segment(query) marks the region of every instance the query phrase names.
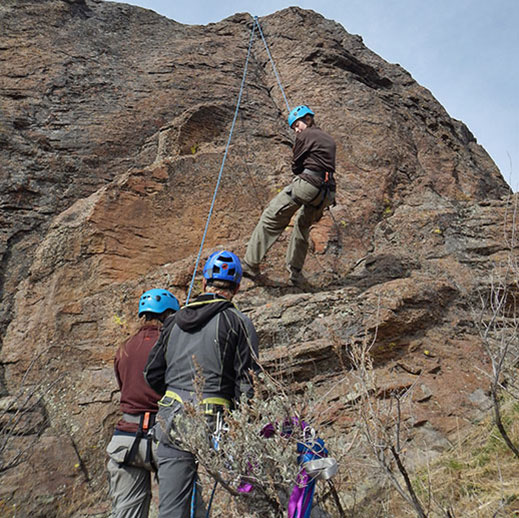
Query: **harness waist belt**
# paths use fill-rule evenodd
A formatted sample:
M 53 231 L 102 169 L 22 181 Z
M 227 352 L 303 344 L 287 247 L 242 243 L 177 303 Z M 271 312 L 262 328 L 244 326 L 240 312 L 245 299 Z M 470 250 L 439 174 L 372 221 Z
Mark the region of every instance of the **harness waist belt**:
M 301 174 L 303 173 L 317 178 L 324 181 L 326 172 L 321 172 L 315 171 L 308 169 L 305 168 L 302 172 Z
M 131 414 L 123 412 L 123 420 L 128 423 L 134 423 L 139 425 L 139 429 L 147 432 L 153 425 L 155 421 L 156 412 L 151 412 L 147 411 L 139 414 Z
M 135 423 L 139 425 L 137 432 L 135 434 L 135 439 L 130 448 L 126 453 L 124 460 L 122 462 L 123 465 L 132 465 L 137 455 L 141 439 L 146 440 L 146 447 L 145 462 L 150 464 L 154 471 L 158 471 L 153 458 L 151 447 L 152 439 L 149 433 L 150 428 L 155 424 L 156 413 L 147 411 L 139 414 L 135 414 L 123 413 L 123 420 L 129 423 Z
M 225 398 L 217 396 L 209 396 L 203 398 L 201 402 L 202 405 L 210 406 L 220 406 L 228 408 L 232 407 L 231 406 L 231 401 Z M 172 390 L 167 390 L 164 397 L 170 398 L 182 404 L 185 402 L 180 395 L 176 392 Z M 196 399 L 194 394 L 189 394 L 189 397 L 184 396 L 187 401 L 191 402 Z
M 122 418 L 125 422 L 130 423 L 135 423 L 139 424 L 141 419 L 141 414 L 131 414 L 125 413 L 123 412 Z

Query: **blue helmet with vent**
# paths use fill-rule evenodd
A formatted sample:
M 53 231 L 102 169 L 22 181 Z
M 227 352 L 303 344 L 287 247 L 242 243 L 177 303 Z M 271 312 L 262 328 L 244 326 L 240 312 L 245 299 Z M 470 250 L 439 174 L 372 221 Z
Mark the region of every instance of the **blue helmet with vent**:
M 222 280 L 232 282 L 236 284 L 240 283 L 242 276 L 242 267 L 239 258 L 233 253 L 225 250 L 223 251 L 218 251 L 211 254 L 204 266 L 203 273 L 204 278 L 208 280 Z
M 145 313 L 149 313 L 160 314 L 169 309 L 176 312 L 181 308 L 178 299 L 170 292 L 164 289 L 151 289 L 142 294 L 139 301 L 139 310 L 138 314 L 140 318 Z
M 296 120 L 297 120 L 305 116 L 305 115 L 309 115 L 314 116 L 314 113 L 308 106 L 304 105 L 300 105 L 291 110 L 288 117 L 288 123 L 291 128 L 293 124 Z

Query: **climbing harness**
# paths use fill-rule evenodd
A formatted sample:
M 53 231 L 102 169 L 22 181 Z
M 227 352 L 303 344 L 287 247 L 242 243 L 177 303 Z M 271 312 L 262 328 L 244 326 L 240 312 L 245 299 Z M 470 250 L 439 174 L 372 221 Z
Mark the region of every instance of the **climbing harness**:
M 146 452 L 144 461 L 152 466 L 153 471 L 157 472 L 157 467 L 154 461 L 152 453 L 152 443 L 153 441 L 150 432 L 154 425 L 156 414 L 151 412 L 145 412 L 139 415 L 123 413 L 123 421 L 131 423 L 139 423 L 139 427 L 135 435 L 135 438 L 130 448 L 127 452 L 123 461 L 122 464 L 130 466 L 135 459 L 139 448 L 140 442 L 143 438 L 147 441 L 146 448 Z
M 201 407 L 206 418 L 207 423 L 212 430 L 212 433 L 210 438 L 213 448 L 218 451 L 222 435 L 228 428 L 224 425 L 223 415 L 225 411 L 231 409 L 231 401 L 222 397 L 211 396 L 204 398 L 198 403 Z M 172 408 L 174 416 L 181 410 L 186 402 L 196 403 L 196 401 L 190 393 L 183 391 L 175 391 L 168 389 L 158 403 L 159 406 Z M 197 487 L 199 484 L 197 475 L 195 477 L 191 493 L 190 508 L 190 518 L 194 518 L 196 513 Z M 169 424 L 167 425 L 166 432 L 168 439 L 174 443 L 176 438 L 173 423 L 173 419 L 168 419 Z M 208 505 L 206 517 L 209 518 L 209 514 L 216 489 L 217 482 L 215 481 L 210 500 Z
M 302 172 L 317 179 L 321 181 L 321 185 L 318 192 L 310 202 L 304 202 L 294 195 L 292 191 L 288 191 L 288 195 L 290 196 L 292 200 L 301 205 L 306 205 L 315 207 L 320 208 L 324 205 L 328 196 L 331 191 L 331 184 L 333 176 L 333 173 L 329 172 L 322 173 L 308 169 L 304 169 Z M 313 204 L 318 200 L 320 201 L 317 205 Z
M 323 195 L 322 200 L 319 206 L 320 209 L 325 203 L 331 191 L 331 187 L 333 176 L 333 172 L 328 172 L 327 170 L 324 174 L 324 178 L 321 187 L 321 191 Z M 333 203 L 335 204 L 335 200 Z
M 204 408 L 204 414 L 208 415 L 212 415 L 231 407 L 231 403 L 228 399 L 221 397 L 205 397 L 200 403 Z M 171 390 L 166 390 L 165 394 L 158 403 L 158 405 L 168 407 L 175 401 L 182 405 L 186 402 L 179 393 Z

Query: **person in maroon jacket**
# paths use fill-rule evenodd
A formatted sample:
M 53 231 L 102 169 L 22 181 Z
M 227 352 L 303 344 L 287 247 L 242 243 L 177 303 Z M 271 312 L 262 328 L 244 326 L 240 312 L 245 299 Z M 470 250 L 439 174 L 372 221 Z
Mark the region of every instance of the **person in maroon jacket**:
M 259 264 L 267 252 L 291 221 L 292 215 L 296 215 L 286 254 L 286 265 L 290 275 L 289 283 L 293 285 L 301 285 L 304 280 L 301 273 L 307 252 L 310 227 L 322 217 L 324 209 L 335 202 L 335 193 L 336 187 L 334 179 L 336 151 L 336 145 L 334 139 L 315 125 L 313 112 L 305 104 L 292 109 L 288 118 L 289 126 L 295 131 L 296 137 L 293 149 L 292 170 L 296 178 L 275 197 L 271 201 L 263 213 L 249 240 L 243 263 L 243 275 L 256 280 L 260 274 Z
M 179 303 L 175 296 L 165 289 L 151 289 L 142 295 L 139 302 L 139 317 L 143 317 L 145 321 L 136 334 L 121 345 L 116 353 L 114 363 L 115 374 L 120 390 L 120 406 L 122 417 L 116 426 L 113 437 L 107 447 L 110 494 L 112 501 L 112 511 L 111 518 L 148 518 L 151 498 L 151 473 L 156 471 L 156 458 L 155 449 L 148 432 L 153 426 L 158 408 L 157 402 L 161 397 L 146 383 L 143 372 L 150 352 L 159 336 L 162 324 L 167 317 L 180 309 Z

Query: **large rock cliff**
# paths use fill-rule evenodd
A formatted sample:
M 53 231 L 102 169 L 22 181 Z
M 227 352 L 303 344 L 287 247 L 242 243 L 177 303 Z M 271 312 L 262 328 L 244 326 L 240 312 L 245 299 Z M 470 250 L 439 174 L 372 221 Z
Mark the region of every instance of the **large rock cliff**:
M 0 264 L 1 408 L 24 408 L 17 391 L 35 386 L 45 389 L 43 399 L 24 413 L 25 435 L 11 440 L 8 448 L 32 452 L 25 462 L 3 474 L 0 498 L 8 514 L 17 503 L 19 516 L 71 516 L 78 501 L 106 502 L 104 451 L 119 411 L 111 360 L 128 324 L 135 319 L 137 297 L 147 288 L 163 285 L 185 299 L 235 108 L 252 26 L 252 16 L 243 13 L 209 26 L 186 26 L 140 8 L 94 0 L 4 0 L 0 6 L 0 143 L 1 219 Z M 288 372 L 295 381 L 314 380 L 324 395 L 343 378 L 339 351 L 350 341 L 376 329 L 375 362 L 387 386 L 405 385 L 420 375 L 425 397 L 418 400 L 418 421 L 433 430 L 438 444 L 454 430 L 471 422 L 478 410 L 477 390 L 486 387 L 477 333 L 470 313 L 494 263 L 508 253 L 502 231 L 509 189 L 495 165 L 464 124 L 451 118 L 438 102 L 400 66 L 388 63 L 365 47 L 361 38 L 314 12 L 291 7 L 259 20 L 291 105 L 306 103 L 315 110 L 318 124 L 338 141 L 338 204 L 312 231 L 313 246 L 304 269 L 310 285 L 304 290 L 286 287 L 283 263 L 286 241 L 283 236 L 269 254 L 263 269 L 272 282 L 260 287 L 246 280 L 236 301 L 253 318 L 261 338 L 261 354 L 269 368 Z M 243 97 L 203 255 L 221 246 L 241 254 L 264 205 L 290 178 L 291 131 L 287 128 L 285 103 L 261 40 L 253 44 Z M 347 433 L 348 420 L 336 394 L 330 402 L 337 433 Z

